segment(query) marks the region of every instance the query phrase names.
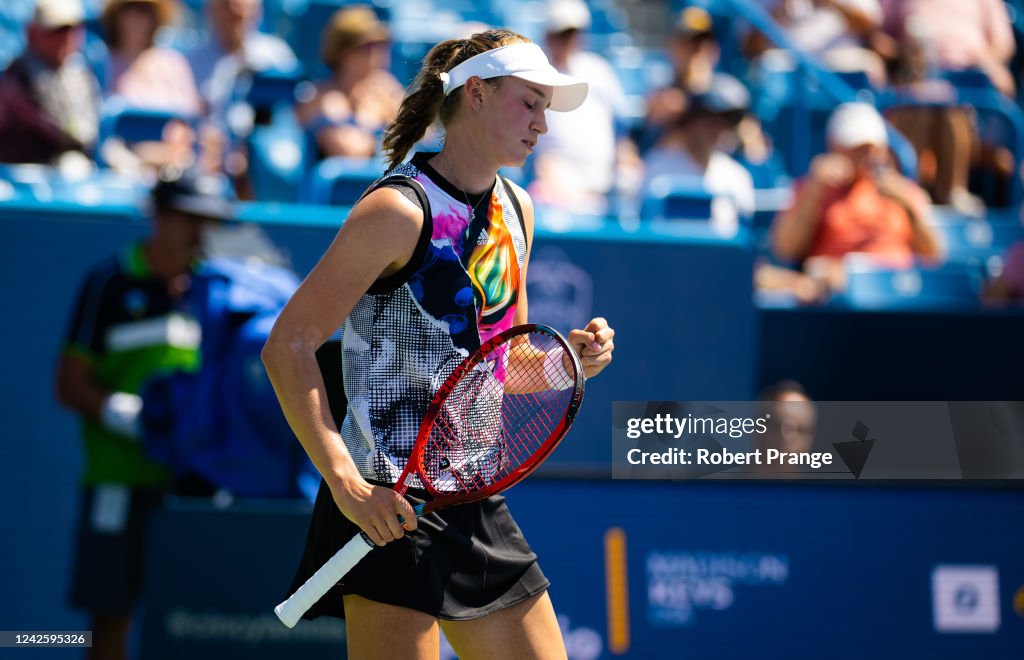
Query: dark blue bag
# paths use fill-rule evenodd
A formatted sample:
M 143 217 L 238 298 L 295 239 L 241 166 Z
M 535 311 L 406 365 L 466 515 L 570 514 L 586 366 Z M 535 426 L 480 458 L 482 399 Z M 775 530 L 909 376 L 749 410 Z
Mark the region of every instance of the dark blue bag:
M 299 283 L 295 275 L 285 268 L 260 262 L 218 258 L 206 262 L 196 271 L 186 302 L 202 327 L 202 366 L 198 373 L 170 373 L 154 379 L 145 387 L 142 425 L 146 448 L 151 457 L 170 466 L 179 477 L 197 476 L 213 487 L 244 497 L 305 497 L 313 501 L 320 478 L 286 422 L 259 355 L 277 316 Z

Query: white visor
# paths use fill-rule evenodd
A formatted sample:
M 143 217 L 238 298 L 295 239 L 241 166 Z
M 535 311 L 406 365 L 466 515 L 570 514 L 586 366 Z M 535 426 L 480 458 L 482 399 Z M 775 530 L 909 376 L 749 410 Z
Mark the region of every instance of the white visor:
M 586 82 L 558 72 L 549 62 L 542 49 L 534 43 L 517 43 L 481 53 L 457 65 L 448 72 L 439 74 L 446 96 L 464 84 L 470 77 L 477 76 L 484 80 L 504 76 L 512 76 L 540 85 L 553 87 L 550 105 L 551 110 L 565 112 L 578 108 L 587 96 L 589 86 Z

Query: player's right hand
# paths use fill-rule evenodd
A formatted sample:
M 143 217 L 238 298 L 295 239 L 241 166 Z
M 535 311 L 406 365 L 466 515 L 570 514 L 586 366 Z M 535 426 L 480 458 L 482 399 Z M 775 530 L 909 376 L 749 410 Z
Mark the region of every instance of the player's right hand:
M 376 545 L 383 546 L 404 536 L 405 532 L 414 530 L 417 526 L 417 517 L 412 507 L 407 500 L 392 489 L 370 484 L 361 477 L 356 476 L 345 480 L 331 487 L 333 499 L 343 515 L 361 528 Z M 404 528 L 399 516 L 405 521 Z

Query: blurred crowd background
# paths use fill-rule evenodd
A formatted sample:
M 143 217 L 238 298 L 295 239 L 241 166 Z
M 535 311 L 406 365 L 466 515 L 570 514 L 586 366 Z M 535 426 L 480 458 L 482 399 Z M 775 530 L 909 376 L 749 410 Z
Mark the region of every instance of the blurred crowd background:
M 383 170 L 379 141 L 427 50 L 440 40 L 469 35 L 485 26 L 508 26 L 543 44 L 555 66 L 592 84 L 589 102 L 573 115 L 549 116 L 549 132 L 526 167 L 508 174 L 529 188 L 549 227 L 579 227 L 608 218 L 628 229 L 643 223 L 709 222 L 723 236 L 750 228 L 761 251 L 755 278 L 762 295 L 776 303 L 819 304 L 850 290 L 850 296 L 900 296 L 899 282 L 953 305 L 970 300 L 1009 301 L 1023 295 L 1019 235 L 1024 139 L 1019 42 L 1024 26 L 1019 0 L 705 0 L 662 2 L 595 0 L 452 2 L 385 0 L 369 6 L 329 0 L 47 0 L 13 0 L 0 9 L 0 64 L 7 67 L 0 95 L 0 161 L 54 166 L 57 176 L 79 180 L 106 171 L 151 182 L 160 167 L 194 168 L 226 177 L 233 194 L 244 200 L 349 206 Z M 0 177 L 14 183 L 32 176 L 5 168 Z M 918 269 L 911 280 L 873 272 Z M 431 133 L 420 146 L 437 149 L 443 136 Z M 14 196 L 18 185 L 6 185 L 0 194 Z

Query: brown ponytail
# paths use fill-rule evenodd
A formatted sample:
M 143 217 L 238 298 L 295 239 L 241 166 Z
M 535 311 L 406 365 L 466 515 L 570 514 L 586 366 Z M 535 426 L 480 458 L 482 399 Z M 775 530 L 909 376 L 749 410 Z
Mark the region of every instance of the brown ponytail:
M 449 71 L 462 62 L 476 55 L 500 47 L 529 40 L 513 31 L 498 29 L 474 34 L 470 38 L 444 41 L 433 47 L 426 56 L 422 67 L 402 102 L 396 117 L 385 131 L 383 138 L 383 150 L 387 155 L 390 169 L 402 163 L 411 149 L 424 135 L 433 122 L 439 118 L 443 126 L 447 125 L 455 113 L 459 98 L 458 94 L 444 95 L 443 86 L 438 74 Z

